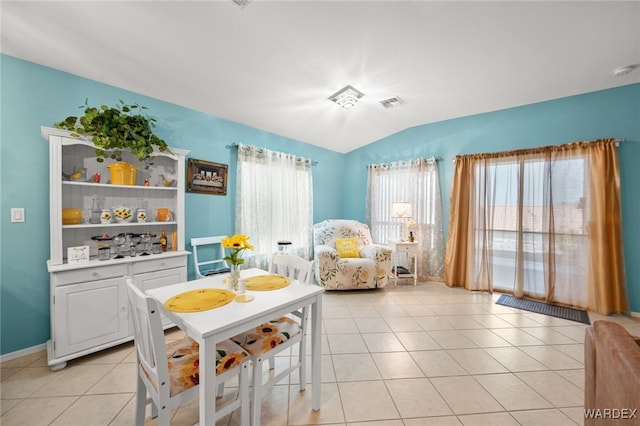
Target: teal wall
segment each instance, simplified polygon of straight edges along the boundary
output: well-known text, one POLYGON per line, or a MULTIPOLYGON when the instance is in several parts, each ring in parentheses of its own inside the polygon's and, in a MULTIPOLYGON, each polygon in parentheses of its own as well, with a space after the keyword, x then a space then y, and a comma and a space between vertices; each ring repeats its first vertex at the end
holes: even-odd
MULTIPOLYGON (((190 150, 189 157, 229 164, 228 196, 186 194, 186 241, 195 236, 232 233, 234 225, 235 151, 225 148, 226 143, 241 142, 296 153, 319 162, 313 169, 314 187, 314 223, 328 218, 343 217, 365 220, 367 164, 434 155, 444 157, 439 166, 446 228, 453 155, 497 151, 607 137, 628 139, 620 148, 627 279, 633 311, 640 312, 640 263, 636 254, 640 247, 640 224, 635 219, 640 216, 640 169, 633 164, 640 159, 640 84, 411 128, 344 155, 154 99, 0 54, 1 75, 0 139, 0 354, 5 354, 44 343, 49 337, 49 278, 45 264, 49 256, 48 148, 40 133, 40 126, 52 126, 53 122, 80 112, 77 107, 88 97, 90 104, 115 105, 118 100, 145 105, 160 124, 156 132, 172 146, 190 150), (25 207, 26 223, 13 225, 9 219, 11 207, 25 207), (336 195, 336 188, 343 188, 342 197, 336 195)), ((193 278, 191 266, 188 275, 193 278)))
POLYGON ((349 197, 349 194, 366 193, 367 164, 417 158, 423 156, 439 156, 444 159, 438 163, 446 234, 448 225, 450 191, 453 169, 452 159, 455 155, 510 150, 610 137, 627 140, 619 146, 624 244, 627 286, 632 311, 640 313, 640 220, 640 83, 627 86, 451 120, 407 129, 346 154, 347 168, 344 181, 349 182, 349 192, 344 194, 343 200, 345 217, 360 220, 365 219, 366 197, 349 197))
MULTIPOLYGON (((195 236, 233 233, 234 221, 236 149, 226 149, 227 144, 240 142, 293 153, 311 158, 319 163, 313 168, 314 192, 314 221, 340 217, 343 209, 340 199, 335 197, 335 188, 342 187, 344 158, 341 154, 192 110, 0 54, 1 78, 0 155, 0 355, 45 343, 49 338, 49 277, 46 266, 49 255, 49 225, 48 144, 40 135, 40 126, 53 127, 54 122, 82 112, 78 107, 88 98, 91 105, 114 105, 121 99, 128 103, 139 103, 148 107, 150 113, 158 122, 157 133, 173 147, 191 150, 188 157, 229 164, 228 196, 219 196, 186 193, 186 241, 195 236), (26 223, 10 223, 11 207, 25 207, 26 223)), ((189 263, 189 278, 193 279, 193 270, 189 263)))

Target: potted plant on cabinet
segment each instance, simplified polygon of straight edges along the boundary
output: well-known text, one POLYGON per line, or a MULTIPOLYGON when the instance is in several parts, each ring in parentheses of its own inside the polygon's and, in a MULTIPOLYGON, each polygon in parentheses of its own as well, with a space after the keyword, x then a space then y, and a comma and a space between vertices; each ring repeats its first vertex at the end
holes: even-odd
POLYGON ((128 150, 144 163, 146 168, 153 164, 153 154, 155 146, 161 152, 171 152, 166 142, 152 132, 157 120, 148 116, 145 111, 147 108, 136 103, 130 105, 121 100, 117 106, 111 107, 103 105, 98 108, 88 106, 86 101, 84 107, 84 115, 79 117, 70 116, 63 120, 54 123, 54 127, 70 131, 73 137, 85 136, 90 137, 96 147, 96 161, 101 162, 109 158, 122 162, 122 149, 128 150))

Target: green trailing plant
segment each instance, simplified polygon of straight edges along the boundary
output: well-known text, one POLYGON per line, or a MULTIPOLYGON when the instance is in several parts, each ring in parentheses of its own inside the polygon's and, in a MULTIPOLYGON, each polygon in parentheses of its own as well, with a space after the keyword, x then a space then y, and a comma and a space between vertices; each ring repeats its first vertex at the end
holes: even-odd
POLYGON ((54 127, 70 131, 72 137, 89 136, 96 147, 96 161, 101 162, 109 158, 122 162, 122 149, 128 150, 144 163, 146 168, 153 164, 153 158, 154 147, 157 147, 158 151, 172 153, 166 142, 153 133, 157 121, 146 113, 147 108, 136 103, 130 105, 121 100, 115 107, 102 106, 98 108, 88 106, 86 99, 85 105, 78 108, 84 108, 84 115, 79 117, 70 116, 62 121, 54 123, 54 127))

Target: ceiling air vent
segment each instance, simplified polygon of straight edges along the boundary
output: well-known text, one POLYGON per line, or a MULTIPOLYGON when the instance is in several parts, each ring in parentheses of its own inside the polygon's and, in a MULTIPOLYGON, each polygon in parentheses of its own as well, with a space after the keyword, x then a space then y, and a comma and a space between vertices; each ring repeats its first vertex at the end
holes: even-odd
POLYGON ((252 0, 232 0, 233 2, 241 8, 243 8, 248 5, 248 3, 252 0))
POLYGON ((379 101, 379 102, 383 107, 388 108, 394 107, 405 103, 404 102, 403 100, 396 96, 397 97, 394 97, 379 101))

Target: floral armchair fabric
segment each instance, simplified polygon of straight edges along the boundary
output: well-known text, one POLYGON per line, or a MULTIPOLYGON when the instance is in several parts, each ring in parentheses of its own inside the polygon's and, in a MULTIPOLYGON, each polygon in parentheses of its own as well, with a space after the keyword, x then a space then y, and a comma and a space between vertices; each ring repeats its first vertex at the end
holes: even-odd
POLYGON ((323 287, 330 290, 341 290, 375 288, 382 288, 388 283, 391 264, 391 249, 383 245, 373 244, 370 232, 367 225, 354 220, 327 220, 314 225, 314 242, 315 276, 317 282, 323 287), (340 238, 356 238, 360 258, 341 258, 336 249, 335 240, 340 238))

